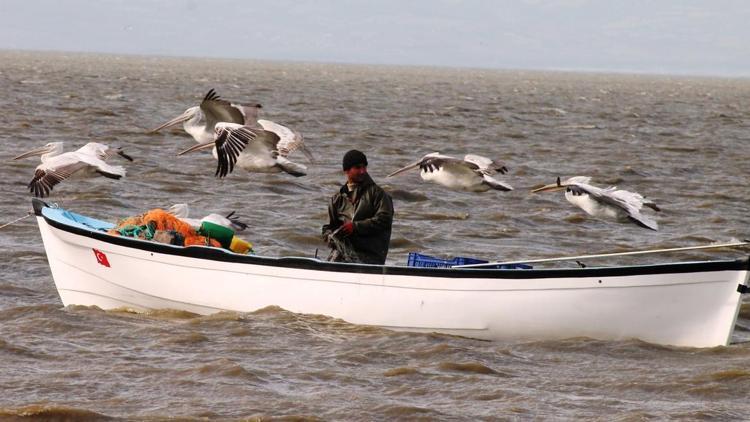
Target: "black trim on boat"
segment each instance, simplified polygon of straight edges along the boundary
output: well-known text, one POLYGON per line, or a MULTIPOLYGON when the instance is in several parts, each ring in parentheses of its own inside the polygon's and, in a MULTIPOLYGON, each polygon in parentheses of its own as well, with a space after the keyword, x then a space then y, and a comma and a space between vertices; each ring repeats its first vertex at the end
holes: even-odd
POLYGON ((45 207, 49 207, 49 205, 43 201, 37 198, 33 198, 32 201, 32 207, 35 215, 37 216, 41 216, 42 214, 42 209, 45 207))
POLYGON ((515 269, 507 270, 472 268, 429 268, 356 264, 321 261, 314 258, 292 257, 275 258, 236 254, 216 248, 197 246, 179 247, 109 234, 68 225, 46 217, 42 213, 42 209, 48 205, 42 201, 34 198, 32 202, 36 216, 42 216, 49 225, 63 231, 117 245, 155 253, 216 261, 311 270, 354 273, 401 275, 449 278, 535 279, 540 278, 629 276, 652 274, 699 272, 730 270, 750 270, 750 259, 659 264, 640 266, 600 267, 553 269, 515 269))

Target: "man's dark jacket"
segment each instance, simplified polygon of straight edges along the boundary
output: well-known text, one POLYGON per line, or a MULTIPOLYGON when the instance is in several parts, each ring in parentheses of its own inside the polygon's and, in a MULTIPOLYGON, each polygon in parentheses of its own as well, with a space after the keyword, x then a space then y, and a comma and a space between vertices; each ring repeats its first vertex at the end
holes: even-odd
POLYGON ((345 222, 351 220, 355 229, 352 235, 346 238, 356 253, 360 262, 371 264, 384 264, 389 248, 394 211, 391 197, 375 183, 367 173, 362 182, 355 188, 353 205, 350 201, 348 185, 344 183, 339 192, 332 196, 328 208, 329 220, 328 224, 323 225, 322 232, 324 240, 345 222))

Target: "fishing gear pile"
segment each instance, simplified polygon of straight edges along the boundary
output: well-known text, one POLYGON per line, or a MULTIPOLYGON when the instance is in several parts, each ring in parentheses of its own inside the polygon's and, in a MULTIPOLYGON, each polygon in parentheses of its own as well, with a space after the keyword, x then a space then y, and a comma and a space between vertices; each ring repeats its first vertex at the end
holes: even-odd
POLYGON ((252 249, 252 244, 235 236, 232 229, 216 224, 204 221, 198 229, 165 210, 157 208, 148 211, 141 215, 129 217, 121 220, 112 229, 108 230, 108 234, 130 237, 178 246, 209 246, 227 249, 240 254, 254 253, 252 249))

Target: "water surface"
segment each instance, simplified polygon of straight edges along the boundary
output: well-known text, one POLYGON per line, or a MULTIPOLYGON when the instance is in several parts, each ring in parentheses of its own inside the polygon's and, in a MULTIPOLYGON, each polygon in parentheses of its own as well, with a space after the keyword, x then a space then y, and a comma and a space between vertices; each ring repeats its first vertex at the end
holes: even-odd
MULTIPOLYGON (((73 210, 113 221, 152 208, 187 202, 197 214, 236 211, 251 226, 245 234, 260 254, 275 256, 328 254, 319 238, 327 200, 343 180, 339 161, 350 147, 367 152, 370 174, 393 196, 396 212, 389 264, 404 264, 410 250, 449 258, 454 255, 507 260, 698 245, 748 238, 750 225, 748 175, 750 156, 750 80, 256 62, 250 61, 0 52, 0 160, 5 161, 0 208, 6 222, 21 216, 30 208, 27 187, 37 160, 9 161, 23 151, 54 141, 64 141, 68 150, 92 141, 121 146, 137 161, 127 164, 127 179, 66 181, 55 188, 49 201, 73 210), (151 135, 145 132, 197 103, 211 87, 233 102, 262 102, 266 118, 301 131, 317 160, 308 164, 300 153, 291 157, 310 166, 306 178, 236 172, 221 181, 213 177, 215 163, 208 153, 176 158, 176 153, 194 144, 180 129, 151 135), (661 206, 658 232, 591 219, 556 194, 530 194, 530 188, 575 175, 588 175, 600 186, 612 184, 642 193, 661 206), (501 179, 515 187, 513 192, 459 193, 421 182, 417 172, 386 180, 384 175, 434 150, 457 156, 473 153, 503 160, 511 171, 501 179)), ((606 341, 578 338, 556 341, 486 342, 440 335, 404 333, 353 325, 323 316, 295 314, 273 307, 246 314, 193 315, 168 309, 140 314, 81 307, 63 308, 55 289, 35 222, 27 219, 0 230, 0 415, 157 420, 168 417, 230 420, 255 417, 297 417, 328 420, 425 419, 746 419, 750 409, 744 393, 750 389, 750 304, 743 305, 732 346, 707 349, 662 347, 634 340, 606 341)), ((605 265, 739 257, 748 252, 721 250, 606 260, 605 265)))

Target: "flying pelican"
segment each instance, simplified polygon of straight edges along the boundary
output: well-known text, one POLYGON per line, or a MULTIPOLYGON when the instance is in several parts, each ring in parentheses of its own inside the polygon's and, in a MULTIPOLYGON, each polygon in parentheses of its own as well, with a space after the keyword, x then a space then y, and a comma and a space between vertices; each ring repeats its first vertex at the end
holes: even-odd
POLYGON ((182 123, 184 130, 188 133, 199 143, 214 142, 214 131, 216 124, 222 122, 238 124, 252 128, 265 130, 273 133, 281 139, 283 143, 290 143, 299 144, 298 148, 306 155, 310 162, 314 161, 312 154, 306 147, 301 134, 275 122, 258 118, 262 108, 261 104, 242 105, 223 100, 212 88, 206 95, 199 106, 190 107, 182 114, 153 129, 148 133, 152 133, 182 123))
POLYGON ((195 228, 199 228, 202 222, 206 221, 229 228, 236 232, 241 232, 247 228, 247 224, 239 221, 239 217, 234 215, 234 211, 225 216, 214 213, 209 214, 200 219, 189 218, 189 208, 187 203, 173 204, 167 211, 195 228))
POLYGON ((271 173, 285 172, 296 177, 305 176, 307 167, 291 161, 287 158, 288 154, 303 146, 293 139, 287 138, 282 139, 276 133, 260 129, 256 129, 238 124, 220 122, 215 125, 215 140, 198 144, 177 154, 181 155, 191 152, 211 148, 218 161, 217 169, 215 175, 221 179, 232 172, 235 166, 250 172, 271 173))
POLYGON ((126 174, 125 168, 121 166, 114 166, 104 162, 116 153, 132 162, 132 158, 126 154, 119 148, 114 148, 98 143, 92 142, 87 144, 75 151, 63 153, 63 142, 52 142, 13 158, 17 160, 35 155, 41 155, 41 164, 36 167, 34 176, 28 186, 30 192, 39 197, 48 196, 53 187, 71 176, 92 177, 98 175, 118 180, 126 174))
POLYGON ((426 155, 419 160, 404 167, 386 176, 391 177, 414 168, 420 168, 422 180, 434 182, 454 190, 477 192, 482 192, 492 189, 503 191, 509 191, 514 190, 511 186, 492 177, 496 173, 504 174, 508 171, 506 167, 500 163, 482 156, 470 154, 465 156, 463 160, 435 152, 426 155))
POLYGON ((624 222, 630 221, 640 226, 654 231, 658 230, 658 224, 650 217, 644 215, 640 212, 643 206, 649 207, 655 211, 661 211, 656 204, 637 193, 624 190, 619 190, 613 186, 603 189, 589 184, 591 177, 577 176, 562 182, 558 176, 556 183, 548 185, 532 190, 532 192, 551 192, 565 189, 565 198, 571 203, 579 207, 591 216, 624 222))

